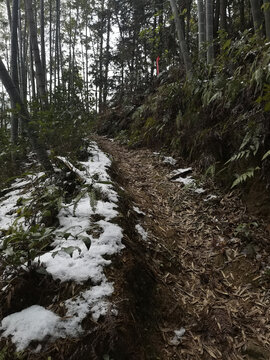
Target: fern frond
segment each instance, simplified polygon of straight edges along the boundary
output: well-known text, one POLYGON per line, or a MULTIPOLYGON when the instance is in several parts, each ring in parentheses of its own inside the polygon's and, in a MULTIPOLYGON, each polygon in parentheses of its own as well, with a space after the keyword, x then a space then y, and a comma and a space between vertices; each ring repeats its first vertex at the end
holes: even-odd
POLYGON ((250 168, 244 173, 240 175, 239 176, 238 174, 236 179, 233 183, 231 187, 232 188, 233 188, 245 182, 249 179, 253 177, 254 177, 255 171, 261 169, 258 167, 254 168, 250 168))

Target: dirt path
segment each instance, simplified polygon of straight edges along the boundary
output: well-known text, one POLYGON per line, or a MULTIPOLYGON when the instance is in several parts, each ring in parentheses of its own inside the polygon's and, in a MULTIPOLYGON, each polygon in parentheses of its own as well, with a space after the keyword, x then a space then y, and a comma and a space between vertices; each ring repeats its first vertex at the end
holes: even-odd
MULTIPOLYGON (((140 335, 134 342, 141 347, 140 354, 129 358, 143 359, 270 359, 270 276, 263 275, 265 264, 269 263, 269 249, 267 249, 267 239, 269 235, 262 222, 247 215, 245 208, 237 198, 231 195, 224 196, 218 195, 216 199, 205 201, 210 192, 198 194, 188 190, 179 184, 168 180, 168 175, 172 168, 163 164, 148 149, 130 150, 105 138, 97 138, 100 147, 112 156, 115 166, 115 178, 120 182, 129 198, 129 212, 123 215, 129 219, 129 230, 126 235, 126 246, 137 253, 132 275, 126 280, 130 283, 127 287, 134 297, 133 304, 136 313, 131 316, 140 335), (147 241, 135 234, 134 226, 139 224, 148 232, 147 241), (185 328, 185 333, 177 338, 174 331, 185 328), (139 208, 145 215, 136 213, 132 207, 133 205, 139 208)), ((179 162, 178 167, 184 165, 179 162)))

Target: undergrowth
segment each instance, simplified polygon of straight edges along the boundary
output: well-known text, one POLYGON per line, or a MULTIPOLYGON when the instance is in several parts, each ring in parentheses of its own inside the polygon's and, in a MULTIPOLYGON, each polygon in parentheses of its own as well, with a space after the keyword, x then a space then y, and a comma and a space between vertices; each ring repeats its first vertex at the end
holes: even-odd
MULTIPOLYGON (((247 30, 234 39, 229 39, 225 32, 220 32, 219 39, 215 45, 219 53, 214 64, 207 67, 204 60, 197 59, 195 67, 193 80, 189 81, 177 76, 170 76, 171 71, 176 74, 175 68, 168 71, 167 79, 163 77, 160 83, 129 116, 122 117, 120 107, 115 115, 112 124, 109 113, 98 127, 104 132, 109 127, 115 130, 113 134, 132 146, 145 145, 155 147, 161 147, 174 152, 190 161, 195 161, 202 171, 215 177, 229 188, 245 183, 256 175, 261 176, 268 182, 270 167, 268 158, 270 146, 270 131, 269 120, 270 98, 269 94, 270 88, 270 45, 247 30)), ((126 111, 122 106, 122 113, 126 111)))

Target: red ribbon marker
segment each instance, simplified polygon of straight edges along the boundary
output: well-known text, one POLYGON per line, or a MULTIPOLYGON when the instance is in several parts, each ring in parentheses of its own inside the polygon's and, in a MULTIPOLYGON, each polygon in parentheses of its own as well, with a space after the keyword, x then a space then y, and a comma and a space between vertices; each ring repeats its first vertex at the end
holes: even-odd
POLYGON ((158 56, 156 60, 157 70, 157 77, 159 74, 159 63, 160 57, 158 56))

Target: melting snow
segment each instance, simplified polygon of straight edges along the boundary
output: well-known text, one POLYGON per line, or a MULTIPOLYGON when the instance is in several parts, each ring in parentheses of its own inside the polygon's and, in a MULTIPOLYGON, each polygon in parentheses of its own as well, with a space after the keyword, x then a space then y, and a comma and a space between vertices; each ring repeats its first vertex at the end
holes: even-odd
POLYGON ((133 210, 138 214, 141 215, 147 215, 137 207, 135 206, 133 206, 133 210))
POLYGON ((193 191, 196 193, 201 194, 205 192, 205 189, 201 188, 197 188, 193 191))
MULTIPOLYGON (((64 162, 85 181, 85 185, 90 185, 101 194, 102 199, 96 200, 91 198, 91 191, 88 187, 82 192, 81 197, 72 203, 67 204, 63 203, 58 215, 59 225, 55 232, 55 238, 52 245, 53 250, 35 260, 41 263, 54 278, 63 281, 73 281, 80 283, 90 280, 94 285, 74 298, 64 301, 67 311, 65 319, 62 319, 52 312, 37 305, 25 309, 18 313, 12 314, 3 319, 0 329, 4 331, 2 336, 12 336, 12 340, 19 350, 26 348, 32 340, 42 341, 46 336, 55 337, 75 336, 82 331, 81 324, 82 320, 90 313, 96 322, 101 315, 105 315, 110 308, 115 315, 116 311, 107 299, 113 292, 113 284, 108 282, 103 269, 112 262, 107 259, 107 255, 113 255, 121 251, 124 247, 121 241, 123 236, 122 229, 116 224, 111 222, 118 214, 117 207, 118 197, 107 171, 111 163, 107 155, 100 151, 94 142, 89 149, 91 156, 88 162, 79 162, 84 170, 79 170, 65 158, 59 158, 64 162), (98 221, 91 220, 91 215, 99 215, 98 221), (92 235, 93 230, 99 234, 92 235)), ((18 200, 22 195, 18 187, 28 186, 32 181, 27 179, 26 181, 18 181, 14 184, 15 189, 8 194, 8 198, 0 203, 0 228, 8 229, 17 217, 16 208, 18 200)))
POLYGON ((180 330, 175 330, 174 332, 175 336, 174 337, 170 342, 171 344, 176 346, 180 344, 182 336, 185 334, 186 330, 182 327, 181 326, 180 330))
POLYGON ((148 234, 143 228, 140 224, 137 224, 135 227, 135 228, 137 231, 141 236, 144 241, 146 241, 148 236, 148 234))
POLYGON ((169 156, 166 157, 166 155, 163 159, 163 163, 173 165, 173 166, 176 165, 177 162, 178 161, 173 158, 169 156))
POLYGON ((217 196, 215 195, 208 195, 204 200, 205 202, 213 200, 217 198, 217 196))
POLYGON ((176 182, 178 182, 184 184, 185 186, 189 186, 191 190, 198 194, 201 194, 205 192, 205 189, 199 187, 199 189, 196 185, 196 183, 193 177, 189 175, 186 175, 192 171, 192 168, 190 167, 187 168, 183 168, 177 169, 171 172, 168 177, 171 181, 176 182))
POLYGON ((34 305, 20 312, 15 313, 8 316, 3 319, 0 330, 4 330, 2 336, 6 337, 10 335, 14 344, 16 345, 18 351, 25 349, 29 345, 32 340, 37 340, 41 341, 47 336, 52 336, 55 334, 57 325, 59 321, 60 317, 48 310, 38 305, 34 305))
POLYGON ((180 176, 182 174, 187 173, 192 171, 192 168, 190 167, 186 168, 181 168, 174 170, 169 174, 169 178, 172 178, 176 176, 180 176))

